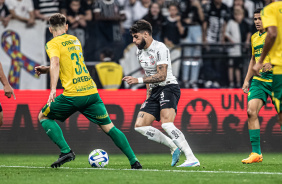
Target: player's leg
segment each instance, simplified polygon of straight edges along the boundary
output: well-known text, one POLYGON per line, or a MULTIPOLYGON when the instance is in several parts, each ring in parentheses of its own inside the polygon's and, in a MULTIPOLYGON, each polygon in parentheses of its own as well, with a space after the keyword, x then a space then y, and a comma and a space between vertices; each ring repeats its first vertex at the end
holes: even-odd
MULTIPOLYGON (((174 122, 173 124, 176 114, 175 109, 171 108, 167 109, 162 109, 161 112, 161 118, 162 128, 166 131, 173 141, 181 151, 185 154, 186 160, 184 163, 179 166, 180 167, 193 167, 198 166, 201 164, 200 163, 196 157, 194 155, 183 133, 176 127, 175 128, 174 122)), ((175 165, 178 160, 173 164, 175 165)))
POLYGON ((142 169, 142 167, 135 155, 125 135, 117 128, 114 125, 111 121, 109 117, 105 106, 98 93, 85 97, 78 97, 79 101, 77 102, 81 104, 86 107, 81 109, 84 109, 79 111, 88 119, 92 122, 99 125, 104 132, 109 136, 110 136, 113 141, 120 150, 126 155, 129 160, 132 169, 142 169))
POLYGON ((242 163, 246 164, 260 162, 263 160, 261 152, 260 143, 260 126, 258 118, 258 114, 263 105, 267 102, 267 98, 271 93, 271 85, 273 85, 269 82, 265 82, 254 79, 253 78, 252 82, 248 95, 248 107, 247 111, 248 117, 248 122, 249 134, 252 147, 252 152, 248 158, 242 160, 242 163))
POLYGON ((282 104, 281 105, 282 101, 282 67, 280 66, 274 66, 273 69, 273 74, 272 91, 272 100, 276 110, 278 114, 278 120, 282 131, 282 108, 281 110, 282 104))
MULTIPOLYGON (((160 118, 162 125, 162 127, 167 133, 178 148, 184 153, 186 157, 186 161, 182 164, 181 163, 180 167, 191 167, 198 166, 201 164, 198 160, 194 155, 188 143, 185 138, 184 134, 177 128, 175 126, 173 122, 174 122, 177 110, 177 105, 180 98, 180 89, 178 85, 167 85, 161 93, 159 101, 160 103, 160 118)), ((173 164, 175 165, 177 161, 174 163, 175 160, 173 158, 172 162, 172 166, 173 164)), ((179 154, 178 157, 179 159, 179 154)))
POLYGON ((1 104, 0 105, 0 128, 3 124, 3 112, 1 104))
POLYGON ((149 99, 146 100, 141 107, 140 111, 137 118, 135 125, 135 130, 145 136, 150 140, 160 143, 169 147, 172 155, 174 155, 176 161, 174 161, 172 165, 174 166, 176 162, 177 162, 180 155, 180 151, 176 145, 174 143, 171 138, 170 138, 164 134, 159 130, 151 126, 152 122, 155 120, 160 121, 160 107, 158 99, 157 101, 159 94, 163 91, 161 89, 153 91, 149 99))
POLYGON ((247 111, 248 117, 248 125, 250 141, 252 146, 252 152, 248 158, 242 160, 242 163, 247 164, 259 162, 263 161, 262 160, 261 150, 260 143, 260 126, 258 116, 258 114, 260 110, 263 106, 264 105, 262 100, 260 99, 253 99, 248 102, 248 107, 247 111))
POLYGON ((56 97, 54 102, 51 103, 51 106, 45 105, 40 113, 39 112, 38 118, 43 128, 48 136, 60 149, 61 153, 58 160, 54 162, 51 166, 52 167, 59 167, 66 162, 70 161, 75 159, 75 155, 70 148, 65 139, 63 135, 63 133, 61 129, 54 119, 59 119, 57 120, 63 121, 68 118, 71 114, 75 112, 74 107, 70 104, 67 103, 61 94, 60 96, 56 97))
MULTIPOLYGON (((135 130, 141 134, 147 137, 148 139, 164 145, 170 148, 172 154, 176 151, 177 147, 174 143, 169 137, 164 134, 159 130, 151 126, 153 121, 156 119, 153 115, 143 111, 140 111, 138 114, 137 119, 135 125, 135 130)), ((178 152, 180 153, 179 150, 178 152)))

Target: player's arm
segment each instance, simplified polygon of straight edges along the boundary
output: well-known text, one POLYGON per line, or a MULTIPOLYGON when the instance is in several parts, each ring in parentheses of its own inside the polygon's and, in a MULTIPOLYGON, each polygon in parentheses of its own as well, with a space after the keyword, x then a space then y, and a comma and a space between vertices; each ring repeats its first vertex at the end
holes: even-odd
POLYGON ((249 83, 250 80, 254 73, 253 74, 253 69, 252 69, 255 64, 255 57, 256 56, 252 55, 249 65, 248 69, 244 82, 242 89, 244 92, 244 93, 248 93, 249 83))
POLYGON ((157 74, 150 76, 146 76, 142 78, 135 78, 131 76, 125 76, 122 80, 127 82, 129 85, 141 83, 149 84, 150 83, 156 83, 165 81, 167 76, 167 70, 168 64, 159 64, 161 65, 157 65, 157 74))
POLYGON ((14 10, 11 9, 9 10, 12 16, 12 18, 16 19, 23 22, 27 23, 29 19, 27 18, 22 17, 17 15, 14 10))
POLYGON ((265 58, 271 49, 275 42, 277 35, 277 27, 275 26, 271 26, 267 28, 267 35, 265 39, 265 43, 262 51, 261 56, 258 62, 253 68, 255 75, 260 75, 259 72, 259 71, 263 66, 263 62, 265 58))
POLYGON ((50 69, 50 67, 48 66, 44 66, 43 65, 35 67, 35 71, 38 76, 42 75, 40 74, 45 74, 49 73, 50 69))
POLYGON ((259 60, 259 63, 263 63, 264 60, 267 55, 271 49, 274 44, 277 37, 277 27, 275 26, 271 26, 267 28, 267 35, 265 39, 265 42, 261 56, 259 60))
POLYGON ((12 94, 14 97, 14 99, 16 99, 13 89, 10 85, 4 73, 1 62, 0 65, 0 80, 4 87, 5 97, 6 95, 9 99, 11 96, 12 94))
POLYGON ((57 84, 59 77, 60 66, 59 61, 59 57, 55 56, 51 58, 50 63, 50 87, 51 91, 50 94, 48 101, 50 107, 50 103, 53 102, 56 96, 56 90, 57 84))

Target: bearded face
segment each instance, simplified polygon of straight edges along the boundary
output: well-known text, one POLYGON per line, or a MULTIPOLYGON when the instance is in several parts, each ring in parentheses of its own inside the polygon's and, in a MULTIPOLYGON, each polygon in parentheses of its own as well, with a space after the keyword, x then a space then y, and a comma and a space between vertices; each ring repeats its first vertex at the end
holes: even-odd
POLYGON ((146 44, 146 42, 144 38, 142 38, 142 40, 140 44, 136 44, 139 50, 145 49, 144 48, 146 44))

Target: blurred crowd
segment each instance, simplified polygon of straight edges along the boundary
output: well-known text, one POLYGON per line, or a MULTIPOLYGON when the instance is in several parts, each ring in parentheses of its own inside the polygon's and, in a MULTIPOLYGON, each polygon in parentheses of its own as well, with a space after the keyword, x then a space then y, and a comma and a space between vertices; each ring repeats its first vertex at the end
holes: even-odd
MULTIPOLYGON (((107 48, 112 48, 113 52, 112 60, 117 62, 123 55, 123 51, 133 40, 128 30, 134 22, 141 19, 145 19, 151 23, 153 28, 153 39, 164 42, 170 49, 180 44, 185 45, 182 50, 182 61, 179 78, 181 82, 182 87, 191 88, 204 87, 208 88, 231 87, 241 87, 242 83, 242 72, 244 63, 250 59, 243 56, 249 51, 251 34, 256 32, 253 22, 253 13, 257 8, 261 8, 270 3, 270 0, 5 0, 0 0, 0 21, 5 28, 12 18, 25 23, 29 27, 34 26, 36 18, 48 22, 48 18, 54 13, 60 12, 66 15, 69 25, 69 29, 68 33, 77 36, 81 42, 84 49, 84 57, 86 61, 98 61, 101 52, 107 48)), ((52 39, 52 35, 46 30, 46 42, 52 39)))

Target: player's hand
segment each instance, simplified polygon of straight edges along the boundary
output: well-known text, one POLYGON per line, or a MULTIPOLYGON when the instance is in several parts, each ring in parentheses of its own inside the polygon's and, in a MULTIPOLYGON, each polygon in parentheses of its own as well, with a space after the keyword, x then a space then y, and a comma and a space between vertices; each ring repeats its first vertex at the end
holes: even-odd
POLYGON ((250 82, 244 82, 243 86, 242 87, 243 92, 247 94, 248 93, 249 83, 250 82))
POLYGON ((51 90, 48 101, 47 102, 50 108, 51 104, 51 102, 52 102, 56 101, 54 100, 56 97, 56 90, 51 90))
POLYGON ((8 84, 4 86, 5 97, 6 96, 9 98, 11 98, 12 94, 13 96, 15 101, 16 97, 14 93, 13 88, 9 85, 11 84, 8 84))
POLYGON ((261 76, 259 72, 263 67, 264 66, 260 63, 256 63, 253 67, 254 73, 254 75, 259 76, 261 76))
POLYGON ((44 65, 35 67, 35 71, 38 76, 42 75, 40 74, 45 74, 49 72, 49 66, 42 66, 44 65))
POLYGON ((122 80, 126 82, 130 85, 134 84, 138 84, 138 79, 131 76, 125 76, 122 80))
POLYGON ((273 66, 269 63, 265 63, 263 66, 263 72, 265 72, 269 71, 272 67, 273 66))

